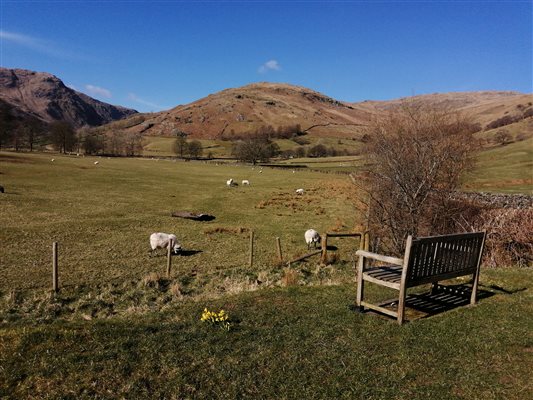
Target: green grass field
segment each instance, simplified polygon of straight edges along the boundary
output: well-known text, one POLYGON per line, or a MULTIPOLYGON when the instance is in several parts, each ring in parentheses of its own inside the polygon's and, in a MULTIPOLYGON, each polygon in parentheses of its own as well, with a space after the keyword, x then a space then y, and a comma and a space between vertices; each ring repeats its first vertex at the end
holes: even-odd
MULTIPOLYGON (((0 152, 0 183, 7 190, 0 198, 0 398, 226 398, 513 399, 533 398, 530 374, 533 364, 532 275, 528 269, 483 270, 480 287, 486 294, 475 307, 462 307, 399 327, 388 319, 354 312, 354 252, 359 244, 346 239, 335 241, 338 261, 328 266, 319 266, 316 258, 283 269, 276 260, 275 238, 280 236, 285 260, 307 252, 302 233, 311 226, 320 231, 358 231, 362 216, 353 203, 358 196, 347 175, 313 171, 315 159, 303 160, 310 168, 296 171, 225 164, 149 159, 103 158, 0 152), (176 233, 187 254, 173 257, 172 277, 165 278, 166 256, 148 257, 149 235, 157 231, 176 233), (228 332, 204 325, 199 319, 203 308, 228 310, 233 328, 228 332), (51 296, 51 242, 59 241, 60 293, 51 296), (217 217, 204 223, 169 216, 175 210, 200 211, 217 217), (248 266, 249 229, 256 233, 254 267, 248 266), (251 187, 227 188, 225 182, 229 178, 250 180, 251 187), (296 187, 307 190, 302 197, 295 194, 296 187)), ((527 161, 527 141, 492 149, 499 155, 479 155, 488 167, 475 173, 468 184, 482 188, 484 182, 496 182, 522 175, 511 166, 527 161)), ((320 160, 326 169, 359 167, 357 157, 320 160)), ((380 301, 391 297, 389 292, 369 287, 369 295, 380 301)), ((511 188, 528 192, 528 184, 511 188)))
MULTIPOLYGON (((494 293, 473 307, 463 307, 426 319, 415 321, 400 327, 389 320, 370 314, 357 314, 351 308, 355 297, 353 285, 282 288, 230 296, 214 300, 173 302, 164 310, 107 319, 66 321, 60 318, 51 323, 19 322, 0 326, 0 397, 8 399, 35 398, 74 398, 309 399, 484 399, 526 400, 533 397, 531 374, 533 363, 533 281, 529 270, 486 270, 481 277, 481 290, 494 293), (217 311, 223 309, 229 313, 233 328, 228 332, 201 322, 200 316, 204 307, 217 311)), ((65 299, 61 294, 59 299, 49 300, 48 307, 57 307, 65 299)), ((370 292, 381 298, 384 293, 370 292)))
POLYGON ((479 153, 475 169, 469 177, 465 187, 469 189, 493 192, 522 193, 526 193, 533 194, 533 137, 525 140, 519 141, 503 146, 497 146, 479 153))
POLYGON ((199 252, 190 256, 175 257, 175 268, 181 273, 210 273, 216 270, 244 267, 248 262, 248 231, 253 229, 256 239, 254 274, 275 265, 275 238, 280 236, 286 257, 301 254, 306 250, 303 234, 306 229, 313 227, 322 232, 332 229, 352 230, 360 217, 352 201, 356 194, 346 176, 335 176, 308 171, 284 171, 265 168, 262 172, 249 166, 221 165, 166 160, 75 157, 54 155, 55 161, 49 155, 1 153, 2 184, 7 190, 0 200, 2 230, 1 274, 0 290, 48 287, 52 241, 59 241, 62 280, 64 285, 73 285, 139 278, 153 271, 165 271, 165 257, 148 258, 149 236, 152 232, 171 232, 176 234, 185 249, 199 252), (214 215, 216 219, 210 222, 200 222, 170 217, 171 212, 177 210, 197 211, 214 215), (228 188, 225 181, 231 177, 238 182, 246 178, 252 183, 249 187, 228 188), (295 195, 295 188, 306 188, 305 196, 295 195))

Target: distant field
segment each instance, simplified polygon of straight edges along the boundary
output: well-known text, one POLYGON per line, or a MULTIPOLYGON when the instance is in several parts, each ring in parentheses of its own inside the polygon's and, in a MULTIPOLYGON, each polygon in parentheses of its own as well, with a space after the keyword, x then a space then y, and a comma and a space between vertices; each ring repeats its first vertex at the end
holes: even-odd
POLYGON ((514 193, 533 193, 533 137, 529 139, 512 143, 504 146, 500 145, 483 151, 478 154, 476 166, 472 174, 467 179, 464 185, 466 189, 473 190, 514 193))
MULTIPOLYGON (((143 155, 151 157, 168 157, 175 156, 173 146, 175 139, 171 137, 153 136, 146 136, 143 140, 143 155)), ((313 146, 317 144, 322 144, 327 147, 332 147, 339 150, 347 149, 352 152, 357 151, 360 147, 361 143, 350 139, 324 138, 308 135, 301 137, 309 143, 303 146, 313 146)), ((231 157, 232 141, 216 140, 198 140, 202 143, 203 149, 203 157, 208 157, 210 153, 213 158, 227 158, 231 157)), ((292 140, 286 139, 277 139, 273 141, 279 146, 281 151, 290 150, 295 150, 302 146, 292 140)))
POLYGON ((0 153, 1 184, 6 188, 6 193, 0 197, 0 275, 0 291, 22 288, 43 288, 49 286, 51 246, 53 240, 60 242, 60 265, 63 284, 70 285, 139 279, 153 271, 164 272, 165 257, 148 258, 149 234, 159 231, 176 233, 185 249, 199 251, 187 257, 175 257, 175 268, 182 273, 194 272, 202 280, 201 275, 246 265, 248 260, 248 230, 253 229, 256 236, 255 272, 275 266, 275 236, 281 237, 285 257, 306 253, 303 232, 311 226, 321 232, 333 229, 352 230, 361 217, 353 202, 357 195, 348 177, 305 171, 296 172, 265 168, 262 172, 249 166, 220 165, 182 161, 54 156, 39 154, 0 153), (177 210, 197 211, 214 215, 215 221, 205 223, 171 217, 170 212, 177 210), (237 180, 249 179, 251 187, 227 188, 225 182, 230 178, 237 180), (296 196, 295 188, 306 188, 305 196, 296 196))

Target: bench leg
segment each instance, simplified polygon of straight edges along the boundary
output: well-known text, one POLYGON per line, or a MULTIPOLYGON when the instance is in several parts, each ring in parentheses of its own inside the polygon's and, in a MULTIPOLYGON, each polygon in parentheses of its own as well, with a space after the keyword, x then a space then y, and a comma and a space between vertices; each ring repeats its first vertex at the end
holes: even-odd
POLYGON ((433 295, 437 294, 438 290, 438 282, 434 282, 433 284, 432 282, 431 290, 431 294, 433 295))
POLYGON ((472 291, 471 295, 470 304, 475 304, 477 300, 477 290, 479 278, 479 267, 478 270, 473 274, 472 287, 472 291))
POLYGON ((400 289, 398 307, 398 312, 397 321, 399 325, 402 325, 404 321, 405 302, 406 296, 406 290, 404 286, 401 286, 400 289))
POLYGON ((362 307, 361 303, 363 299, 364 285, 363 279, 364 261, 364 257, 360 256, 358 261, 357 278, 357 286, 356 305, 359 309, 359 311, 363 311, 363 307, 362 307))

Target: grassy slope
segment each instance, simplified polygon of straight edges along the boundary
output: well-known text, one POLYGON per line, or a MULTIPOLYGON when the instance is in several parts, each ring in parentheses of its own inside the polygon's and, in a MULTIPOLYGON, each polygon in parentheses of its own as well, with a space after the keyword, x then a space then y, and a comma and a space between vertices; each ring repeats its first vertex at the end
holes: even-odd
POLYGON ((334 176, 308 171, 297 172, 266 169, 261 172, 248 166, 235 166, 139 159, 99 159, 99 165, 92 164, 96 158, 56 156, 52 163, 49 155, 32 155, 0 153, 1 180, 7 191, 0 199, 0 273, 4 279, 0 280, 0 291, 27 288, 42 288, 48 286, 52 240, 60 241, 60 265, 63 284, 104 283, 113 280, 139 279, 151 271, 164 271, 165 257, 147 257, 149 234, 159 231, 176 233, 186 250, 202 251, 189 257, 175 257, 175 268, 184 273, 204 273, 247 265, 248 233, 239 234, 231 231, 240 228, 254 229, 256 238, 255 272, 271 266, 276 253, 275 237, 280 236, 286 258, 306 250, 302 232, 311 227, 323 231, 335 228, 352 229, 359 216, 351 200, 356 196, 347 176, 334 176), (214 215, 216 220, 204 223, 169 217, 173 210, 198 211, 214 215), (230 176, 237 180, 250 179, 251 187, 227 188, 225 182, 230 176), (293 192, 300 187, 307 189, 305 196, 298 196, 293 192), (230 231, 209 234, 205 231, 222 228, 230 231))
POLYGON ((508 145, 495 147, 484 151, 478 155, 476 167, 465 186, 469 189, 487 191, 518 193, 533 193, 533 137, 529 139, 512 143, 508 145))
MULTIPOLYGON (((493 399, 520 400, 532 398, 533 392, 530 376, 533 365, 532 275, 526 270, 490 270, 481 275, 482 288, 497 287, 507 290, 482 300, 476 307, 464 307, 399 327, 394 322, 374 315, 354 313, 350 308, 354 300, 354 286, 304 287, 271 290, 226 297, 215 301, 179 303, 162 313, 146 314, 141 318, 67 322, 59 321, 44 325, 25 323, 0 328, 0 397, 5 398, 220 398, 333 399, 493 399), (228 332, 202 324, 199 319, 203 307, 227 310, 234 321, 233 329, 228 332)), ((371 291, 370 295, 382 297, 384 293, 371 291)))

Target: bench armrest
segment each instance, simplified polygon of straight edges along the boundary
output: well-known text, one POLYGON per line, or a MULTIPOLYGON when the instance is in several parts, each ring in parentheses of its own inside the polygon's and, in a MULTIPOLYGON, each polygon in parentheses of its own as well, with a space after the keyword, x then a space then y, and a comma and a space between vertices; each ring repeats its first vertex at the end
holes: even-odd
POLYGON ((355 254, 361 257, 368 258, 387 263, 402 266, 404 261, 404 260, 399 258, 381 255, 363 250, 358 250, 355 254))

